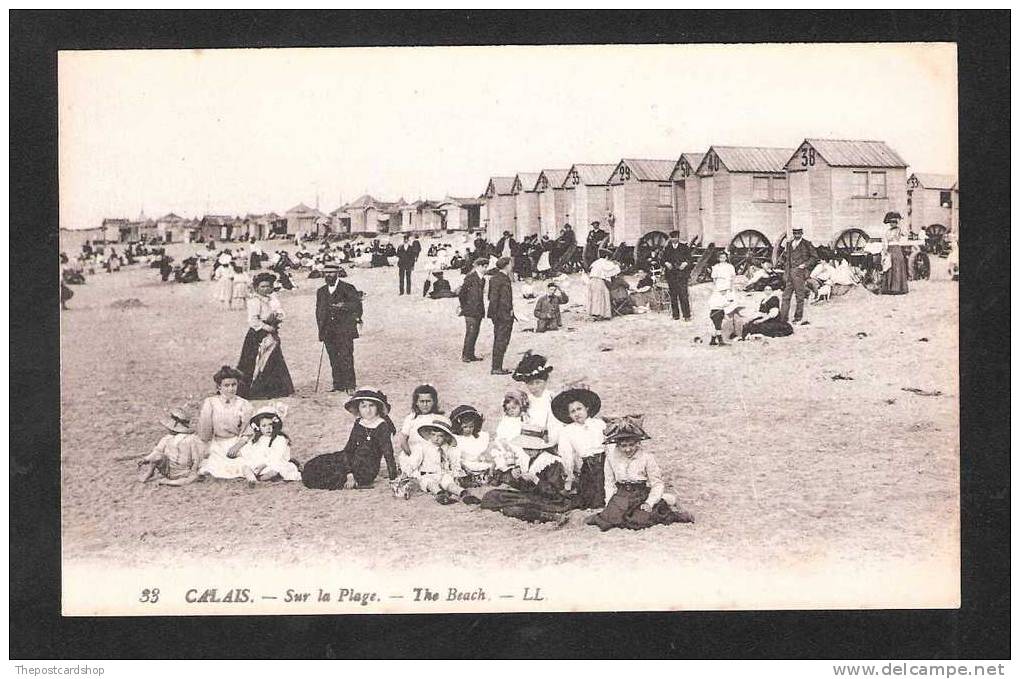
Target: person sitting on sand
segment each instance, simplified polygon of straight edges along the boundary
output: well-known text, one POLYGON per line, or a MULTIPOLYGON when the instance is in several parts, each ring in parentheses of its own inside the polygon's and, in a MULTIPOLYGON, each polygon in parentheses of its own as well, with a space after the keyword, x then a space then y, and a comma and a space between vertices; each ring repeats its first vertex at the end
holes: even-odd
POLYGON ((402 476, 396 496, 407 499, 417 486, 418 490, 435 496, 436 501, 442 504, 451 504, 463 498, 469 504, 478 502, 477 498, 465 494, 465 490, 456 482, 449 448, 457 445, 450 421, 444 416, 436 415, 431 422, 420 426, 417 431, 424 443, 416 448, 412 454, 402 453, 397 457, 402 476))
POLYGON ((513 380, 524 383, 529 403, 526 414, 526 421, 540 427, 548 433, 550 440, 556 443, 559 431, 562 425, 554 416, 551 408, 551 404, 554 393, 548 387, 548 378, 553 369, 544 356, 532 353, 529 349, 525 353, 512 375, 513 380))
POLYGON ((493 459, 489 452, 490 438, 488 432, 482 431, 484 418, 478 410, 468 405, 460 405, 451 412, 451 421, 456 443, 449 451, 453 457, 453 467, 461 473, 454 473, 458 484, 466 489, 488 484, 493 467, 493 459))
POLYGON ((558 330, 561 326, 561 315, 560 306, 569 302, 569 297, 558 285, 555 281, 550 281, 547 286, 547 292, 538 298, 535 305, 534 314, 537 320, 535 332, 539 333, 558 330))
POLYGON ((160 420, 160 424, 169 431, 159 441, 150 453, 138 463, 139 469, 138 480, 143 483, 158 477, 156 484, 161 485, 180 486, 189 484, 199 479, 199 468, 205 456, 206 446, 199 437, 195 435, 187 415, 180 409, 175 408, 170 410, 168 419, 160 420))
POLYGON ((641 529, 660 524, 693 523, 694 519, 690 513, 676 509, 676 497, 666 493, 660 469, 653 454, 641 448, 642 441, 650 439, 643 428, 643 416, 627 416, 608 421, 604 442, 608 445, 605 467, 605 495, 608 499, 604 510, 588 518, 585 523, 598 526, 603 532, 614 528, 641 529))
POLYGON ((770 337, 782 337, 792 335, 793 331, 792 325, 780 318, 780 299, 778 290, 774 290, 770 287, 766 287, 764 296, 759 306, 758 313, 745 322, 741 331, 741 341, 752 335, 760 335, 770 337))
POLYGON ((552 401, 552 411, 557 420, 565 425, 560 432, 557 452, 566 473, 565 487, 569 492, 576 483, 578 492, 577 508, 599 508, 605 505, 603 469, 605 448, 603 441, 606 422, 596 416, 601 409, 601 400, 598 394, 583 386, 577 386, 559 393, 552 401))
POLYGON ((543 428, 525 423, 521 434, 511 441, 514 448, 521 451, 506 481, 511 488, 498 488, 486 492, 481 499, 481 508, 499 512, 506 516, 531 523, 556 523, 561 525, 567 521, 569 511, 575 508, 574 502, 565 491, 566 474, 560 459, 551 451, 557 445, 549 441, 543 428))
POLYGON ((208 445, 207 456, 199 470, 199 474, 215 476, 225 468, 232 466, 232 460, 226 455, 229 451, 243 444, 240 435, 252 417, 252 405, 245 399, 236 395, 240 381, 244 379, 244 374, 230 366, 222 366, 213 377, 218 394, 205 399, 201 406, 197 428, 198 437, 208 445))
MULTIPOLYGON (((286 481, 301 481, 301 474, 291 458, 289 437, 283 432, 283 419, 288 411, 285 404, 264 405, 255 412, 249 423, 250 433, 246 442, 239 448, 228 452, 227 457, 235 460, 238 474, 235 478, 243 476, 251 486, 261 481, 268 481, 279 478, 286 481)), ((227 478, 222 475, 218 478, 227 478)))
POLYGON ((503 416, 497 425, 491 450, 494 464, 494 476, 498 477, 507 472, 516 464, 518 452, 513 447, 510 442, 520 435, 530 405, 528 396, 525 392, 518 389, 510 389, 505 393, 502 404, 503 416))
POLYGON ((437 270, 432 274, 436 279, 427 294, 428 298, 435 299, 457 297, 458 295, 452 291, 449 281, 445 279, 443 271, 437 270))

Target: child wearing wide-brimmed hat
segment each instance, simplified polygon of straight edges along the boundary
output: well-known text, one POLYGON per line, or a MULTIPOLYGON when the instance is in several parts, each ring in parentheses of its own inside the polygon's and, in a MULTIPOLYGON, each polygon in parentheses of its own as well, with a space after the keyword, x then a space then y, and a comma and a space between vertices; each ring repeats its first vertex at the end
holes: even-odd
POLYGON ((452 457, 452 464, 458 484, 465 488, 481 486, 488 484, 493 467, 493 460, 489 450, 490 438, 488 432, 482 431, 484 417, 477 409, 469 405, 460 405, 453 409, 450 418, 457 445, 448 449, 452 457))
POLYGON ((642 441, 650 439, 643 427, 643 416, 634 415, 609 420, 607 425, 604 442, 608 445, 605 467, 605 495, 607 502, 604 510, 590 517, 585 523, 598 526, 603 532, 616 527, 637 530, 658 524, 691 523, 695 520, 690 513, 675 508, 675 497, 666 493, 660 469, 652 453, 641 448, 642 441))
POLYGON ((557 420, 564 424, 558 438, 558 453, 566 473, 566 489, 571 490, 576 480, 579 508, 600 508, 605 505, 604 486, 604 440, 605 421, 597 417, 601 407, 601 399, 597 393, 582 385, 577 385, 560 393, 552 399, 552 411, 557 420))
POLYGON ((385 459, 388 477, 392 486, 399 476, 393 448, 392 437, 397 431, 389 416, 390 405, 386 396, 382 391, 369 387, 362 387, 354 392, 344 406, 356 419, 346 444, 342 450, 318 456, 307 462, 302 471, 302 481, 310 488, 333 490, 344 488, 371 489, 379 473, 381 461, 385 459))
POLYGON ((205 456, 206 446, 192 429, 189 417, 180 408, 174 408, 169 411, 167 418, 160 420, 160 424, 170 432, 162 437, 150 453, 138 463, 139 469, 138 480, 143 483, 158 476, 158 484, 163 485, 182 486, 193 482, 199 479, 199 468, 205 456))
POLYGON ((296 464, 292 461, 289 437, 283 431, 283 422, 288 410, 285 404, 268 404, 257 409, 250 420, 251 437, 237 452, 239 471, 250 484, 277 479, 288 481, 301 481, 301 474, 296 464))
POLYGON ((416 485, 421 491, 434 495, 440 504, 451 504, 461 498, 468 502, 477 502, 477 498, 465 494, 464 489, 456 482, 449 448, 457 445, 451 422, 445 416, 437 415, 430 422, 419 426, 418 433, 426 444, 417 447, 409 454, 402 452, 398 458, 402 476, 396 495, 407 500, 416 485))
POLYGON ((544 356, 526 351, 512 375, 513 380, 523 383, 530 403, 524 421, 544 429, 552 442, 557 442, 559 431, 562 426, 552 413, 551 404, 554 393, 548 387, 549 376, 553 369, 544 356))

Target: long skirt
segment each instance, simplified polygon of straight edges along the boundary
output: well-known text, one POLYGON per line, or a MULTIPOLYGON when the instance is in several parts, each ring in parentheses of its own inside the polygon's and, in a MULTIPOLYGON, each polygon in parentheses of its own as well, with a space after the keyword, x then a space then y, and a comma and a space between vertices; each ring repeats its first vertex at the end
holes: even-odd
POLYGON ((891 266, 889 270, 883 273, 882 285, 881 294, 906 294, 908 291, 908 286, 907 261, 902 247, 897 245, 889 245, 888 250, 891 266))
POLYGON ((238 395, 247 399, 269 399, 287 396, 294 393, 294 386, 282 350, 282 344, 277 340, 276 346, 269 355, 260 373, 252 380, 262 342, 270 333, 265 330, 256 330, 249 328, 243 346, 237 368, 247 377, 239 384, 238 395))
POLYGON ((227 479, 239 478, 243 477, 241 458, 227 458, 227 452, 239 440, 238 436, 223 438, 214 438, 209 444, 206 457, 200 465, 199 473, 203 475, 209 475, 216 478, 227 479))
POLYGON ((577 489, 578 493, 575 502, 576 506, 583 509, 594 508, 602 508, 605 504, 605 476, 604 472, 605 466, 605 453, 600 453, 582 459, 577 489))
POLYGON ((599 278, 589 278, 587 290, 587 310, 588 314, 594 317, 605 318, 610 318, 612 314, 609 289, 605 281, 599 278))
POLYGON ((790 323, 777 317, 758 321, 751 321, 743 325, 742 336, 757 334, 772 338, 792 335, 794 331, 790 323))
POLYGON ((306 487, 315 489, 336 490, 343 488, 347 478, 348 473, 353 473, 346 452, 341 451, 317 456, 305 463, 301 471, 301 480, 306 487))
POLYGON ((663 500, 659 500, 652 508, 650 512, 641 509, 641 504, 647 500, 650 490, 646 484, 617 484, 617 489, 613 497, 609 499, 604 510, 593 517, 594 522, 603 531, 616 527, 637 530, 660 524, 669 524, 681 522, 693 522, 693 518, 688 513, 675 511, 663 500))
POLYGON ((565 513, 574 508, 572 499, 564 497, 546 497, 534 492, 500 488, 488 491, 482 498, 481 508, 500 512, 504 515, 531 523, 555 522, 561 519, 565 513))

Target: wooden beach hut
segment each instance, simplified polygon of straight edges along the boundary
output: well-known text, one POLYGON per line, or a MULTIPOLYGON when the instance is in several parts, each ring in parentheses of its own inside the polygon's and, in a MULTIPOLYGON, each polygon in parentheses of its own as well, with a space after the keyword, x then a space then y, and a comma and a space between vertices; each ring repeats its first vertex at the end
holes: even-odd
POLYGON ((394 212, 399 212, 401 207, 396 203, 389 203, 377 200, 370 195, 366 194, 341 208, 350 218, 350 234, 368 234, 389 233, 391 217, 394 212))
POLYGON ((480 199, 446 196, 436 207, 442 223, 441 229, 451 232, 458 231, 477 231, 481 226, 481 211, 485 201, 480 199))
POLYGON ((951 175, 924 173, 912 173, 907 181, 907 201, 909 216, 910 231, 919 235, 922 228, 926 229, 929 236, 946 236, 950 233, 958 234, 959 193, 957 180, 951 175))
POLYGON ((906 164, 898 154, 882 141, 855 140, 805 139, 785 162, 789 180, 789 228, 803 228, 806 237, 816 244, 828 245, 836 249, 857 250, 864 245, 869 237, 879 237, 885 232, 884 217, 888 211, 897 211, 907 216, 906 164))
POLYGON ((495 243, 501 238, 504 232, 515 233, 516 200, 512 192, 515 177, 495 176, 490 178, 486 189, 483 195, 486 205, 487 215, 485 226, 486 237, 490 242, 495 243))
POLYGON ((318 235, 319 225, 320 218, 324 216, 317 210, 309 207, 302 203, 300 203, 286 212, 285 215, 287 222, 287 234, 303 236, 310 234, 318 235))
POLYGON ((545 169, 539 174, 535 187, 539 200, 539 234, 552 238, 556 238, 567 220, 568 206, 568 191, 562 187, 569 171, 566 169, 545 169))
POLYGON ((612 197, 612 238, 614 243, 634 245, 643 235, 653 232, 669 233, 673 224, 673 186, 670 178, 676 164, 676 160, 623 159, 615 167, 609 178, 612 197))
POLYGON ((539 197, 536 190, 536 186, 540 173, 520 173, 515 176, 511 191, 514 197, 515 205, 515 224, 514 235, 518 242, 529 236, 539 233, 539 197))
POLYGON ((702 237, 700 178, 695 174, 704 156, 704 153, 683 153, 677 161, 671 174, 670 178, 673 188, 673 228, 680 232, 681 236, 689 241, 702 237))
POLYGON ((566 203, 568 208, 564 221, 571 224, 579 244, 584 242, 590 229, 591 222, 598 221, 603 228, 611 233, 612 209, 612 197, 609 186, 609 177, 617 166, 614 164, 574 164, 569 170, 562 186, 567 193, 566 203))
MULTIPOLYGON (((700 185, 701 243, 706 246, 710 243, 742 253, 753 253, 757 261, 771 255, 772 248, 787 232, 787 180, 785 166, 794 148, 712 146, 705 154, 696 172, 700 185)), ((739 272, 748 262, 733 261, 739 272)))

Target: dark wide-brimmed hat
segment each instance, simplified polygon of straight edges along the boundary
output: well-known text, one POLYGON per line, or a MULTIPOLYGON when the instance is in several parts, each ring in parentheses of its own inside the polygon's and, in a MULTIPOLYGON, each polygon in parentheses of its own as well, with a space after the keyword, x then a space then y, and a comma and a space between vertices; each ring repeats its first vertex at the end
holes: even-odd
POLYGON ((510 444, 526 450, 543 450, 551 448, 557 445, 548 440, 547 433, 545 429, 537 425, 526 423, 522 425, 521 433, 509 441, 510 444))
POLYGON ((883 223, 887 224, 891 223, 894 219, 897 220, 902 221, 902 217, 900 213, 895 211, 887 212, 883 220, 883 223))
POLYGON ((593 417, 601 410, 601 400, 597 393, 581 385, 564 390, 552 398, 551 407, 554 416, 563 423, 570 423, 569 407, 572 402, 581 402, 587 410, 588 417, 593 417))
POLYGON ((604 434, 604 443, 609 444, 613 444, 625 441, 638 441, 647 440, 651 438, 643 428, 643 415, 629 415, 616 418, 607 418, 607 425, 604 434))
POLYGON ((480 425, 483 420, 483 417, 477 409, 469 405, 459 405, 451 411, 450 418, 451 422, 455 424, 464 419, 473 419, 480 425))
POLYGON ((390 409, 390 405, 385 394, 379 390, 368 387, 364 387, 355 391, 353 395, 345 402, 344 407, 347 411, 354 415, 358 416, 358 404, 362 401, 367 401, 376 403, 379 408, 381 416, 389 413, 390 409))
POLYGON ((452 424, 449 419, 444 416, 434 416, 430 423, 419 426, 417 430, 419 435, 423 437, 430 432, 435 431, 442 432, 446 437, 450 445, 457 446, 455 436, 452 430, 452 424))
POLYGON ((541 379, 546 378, 553 369, 552 366, 547 365, 547 360, 544 356, 537 354, 533 354, 530 350, 525 353, 512 374, 512 379, 516 381, 525 382, 535 379, 541 379))
POLYGON ((190 434, 194 431, 190 423, 190 419, 180 408, 173 408, 168 411, 168 417, 159 420, 160 424, 173 433, 177 433, 190 434))

